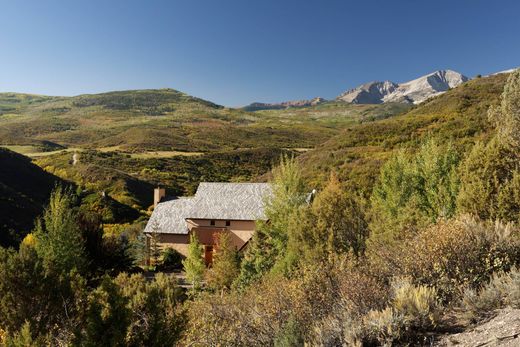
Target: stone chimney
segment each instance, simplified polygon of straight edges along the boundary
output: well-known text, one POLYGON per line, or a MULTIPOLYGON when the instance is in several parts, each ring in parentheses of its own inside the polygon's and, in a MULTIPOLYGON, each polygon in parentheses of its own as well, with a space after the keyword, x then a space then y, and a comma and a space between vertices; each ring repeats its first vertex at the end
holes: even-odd
POLYGON ((159 202, 160 203, 162 199, 166 196, 166 192, 164 188, 162 188, 158 187, 154 189, 154 210, 157 206, 159 202))

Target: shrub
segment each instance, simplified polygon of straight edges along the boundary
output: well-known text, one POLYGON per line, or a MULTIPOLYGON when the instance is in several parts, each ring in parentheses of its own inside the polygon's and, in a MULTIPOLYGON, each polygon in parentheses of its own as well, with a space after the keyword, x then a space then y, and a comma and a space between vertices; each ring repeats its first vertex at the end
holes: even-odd
POLYGON ((162 266, 167 269, 180 269, 182 266, 182 257, 180 253, 174 249, 169 247, 163 251, 162 258, 162 266))
POLYGON ((433 327, 438 323, 439 317, 439 305, 437 297, 437 289, 421 285, 417 286, 412 285, 410 279, 396 279, 393 283, 393 287, 394 297, 392 303, 394 310, 399 314, 405 317, 406 324, 416 330, 426 330, 433 327))
POLYGON ((507 270, 520 262, 520 246, 519 229, 499 222, 493 223, 480 221, 470 216, 463 216, 457 219, 440 222, 419 232, 416 236, 407 240, 401 244, 393 247, 379 247, 371 250, 370 261, 375 271, 380 271, 380 275, 388 277, 395 275, 407 276, 413 280, 414 284, 436 287, 443 302, 448 302, 459 297, 459 288, 466 286, 477 288, 487 281, 494 271, 507 270))
POLYGON ((516 308, 520 308, 520 269, 516 267, 508 272, 499 272, 495 274, 487 284, 482 287, 479 291, 469 288, 464 293, 462 300, 462 306, 464 309, 465 317, 473 321, 488 316, 493 310, 509 306, 516 308))
POLYGON ((369 312, 364 316, 362 321, 363 327, 360 335, 358 338, 363 341, 363 345, 370 344, 375 344, 385 346, 390 346, 401 338, 405 324, 405 318, 399 313, 391 307, 388 307, 383 310, 379 311, 374 310, 369 312))

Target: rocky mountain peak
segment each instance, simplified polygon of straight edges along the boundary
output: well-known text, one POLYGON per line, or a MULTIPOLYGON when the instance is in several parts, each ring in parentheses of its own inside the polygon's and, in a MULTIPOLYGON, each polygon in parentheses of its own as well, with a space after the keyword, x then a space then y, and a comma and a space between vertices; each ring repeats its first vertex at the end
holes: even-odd
POLYGON ((342 101, 360 104, 377 104, 387 102, 401 102, 418 104, 433 96, 437 95, 457 86, 467 81, 467 77, 457 72, 450 70, 439 70, 407 82, 399 84, 389 81, 378 82, 380 81, 367 83, 355 88, 348 90, 335 98, 342 101))

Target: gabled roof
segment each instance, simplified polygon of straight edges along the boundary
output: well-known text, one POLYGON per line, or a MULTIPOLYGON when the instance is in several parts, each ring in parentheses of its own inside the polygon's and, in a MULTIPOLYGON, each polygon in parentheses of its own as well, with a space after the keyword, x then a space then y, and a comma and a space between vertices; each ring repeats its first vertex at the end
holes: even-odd
POLYGON ((193 205, 194 197, 189 198, 180 198, 160 203, 156 206, 144 230, 145 233, 151 233, 154 227, 157 227, 156 233, 178 234, 188 234, 188 230, 185 219, 188 212, 193 205))
POLYGON ((186 217, 190 219, 253 220, 261 220, 266 219, 265 210, 265 201, 272 193, 272 186, 268 183, 212 183, 205 182, 200 183, 194 198, 193 204, 186 217))
POLYGON ((157 233, 176 234, 188 234, 186 219, 244 220, 265 220, 265 202, 272 193, 272 186, 267 183, 200 183, 196 193, 194 197, 185 197, 159 203, 155 208, 145 228, 144 233, 151 233, 155 227, 157 233))

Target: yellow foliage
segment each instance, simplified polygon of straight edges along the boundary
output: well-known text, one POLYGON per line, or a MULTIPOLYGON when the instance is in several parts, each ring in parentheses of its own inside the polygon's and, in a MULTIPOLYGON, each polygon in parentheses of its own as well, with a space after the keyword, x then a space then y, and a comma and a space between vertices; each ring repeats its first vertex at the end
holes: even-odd
POLYGON ((35 247, 37 242, 37 240, 32 233, 30 233, 25 236, 26 237, 22 240, 22 244, 29 247, 35 247))
POLYGON ((0 327, 0 346, 3 346, 5 344, 5 340, 7 336, 7 332, 0 327))

